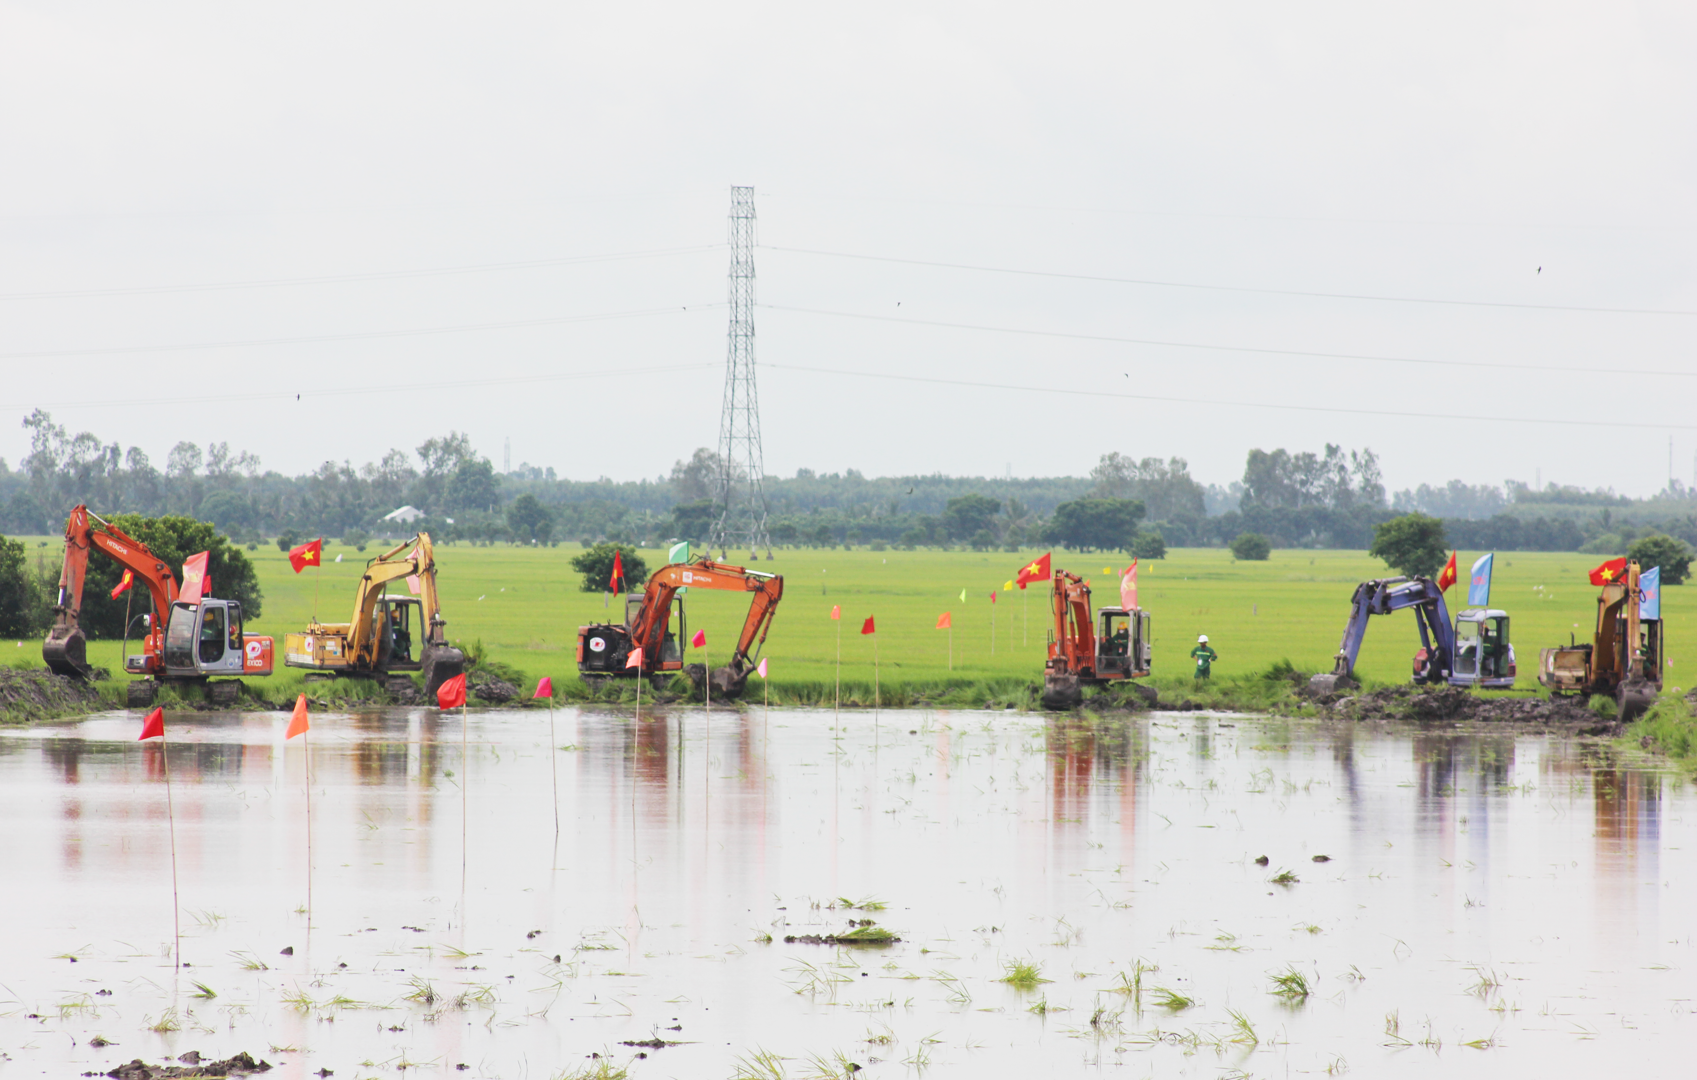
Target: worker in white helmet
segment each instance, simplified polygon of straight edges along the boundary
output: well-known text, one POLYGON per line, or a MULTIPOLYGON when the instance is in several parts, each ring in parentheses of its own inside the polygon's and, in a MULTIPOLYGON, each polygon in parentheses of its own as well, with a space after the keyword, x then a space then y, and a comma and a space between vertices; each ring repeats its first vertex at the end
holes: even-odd
POLYGON ((1196 660, 1195 679, 1199 681, 1209 679, 1211 675, 1211 664, 1219 655, 1210 647, 1207 634, 1201 634, 1198 639, 1198 643, 1189 655, 1196 660))

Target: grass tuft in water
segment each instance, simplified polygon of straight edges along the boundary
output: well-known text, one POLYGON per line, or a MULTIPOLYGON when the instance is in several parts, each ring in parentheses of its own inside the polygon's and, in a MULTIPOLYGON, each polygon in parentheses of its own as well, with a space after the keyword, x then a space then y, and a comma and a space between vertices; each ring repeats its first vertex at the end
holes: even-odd
POLYGON ((409 981, 414 990, 403 999, 428 1006, 435 1004, 439 1000, 440 996, 430 981, 420 976, 415 975, 411 977, 409 981))
POLYGON ((1310 984, 1304 975, 1293 967, 1283 973, 1269 976, 1273 986, 1271 993, 1290 1002, 1304 1002, 1311 992, 1310 984))
POLYGON ((731 1080, 786 1080, 787 1074, 782 1058, 772 1052, 760 1049, 756 1049, 744 1057, 739 1057, 735 1064, 731 1080))
POLYGON ((178 1011, 174 1006, 165 1010, 157 1021, 146 1021, 144 1025, 146 1029, 158 1033, 167 1033, 181 1030, 182 1025, 178 1011))
POLYGON ((217 998, 218 993, 202 982, 191 980, 192 985, 196 988, 195 993, 190 996, 198 999, 209 1000, 217 998))
POLYGON ((855 1075, 862 1070, 862 1066, 851 1060, 841 1050, 833 1050, 829 1055, 809 1054, 806 1070, 802 1075, 803 1080, 854 1080, 855 1075))
POLYGON ((1234 1009, 1228 1009, 1228 1014, 1231 1018, 1233 1034, 1227 1041, 1234 1044, 1249 1046, 1259 1045, 1260 1041, 1257 1033, 1252 1023, 1244 1013, 1234 1009))
POLYGON ((609 1055, 596 1054, 588 1064, 566 1069, 552 1075, 551 1080, 628 1080, 628 1071, 624 1066, 616 1065, 609 1055))
POLYGON ((1268 879, 1270 883, 1282 886, 1288 887, 1300 882, 1299 877, 1293 872, 1287 869, 1282 869, 1279 873, 1268 879))
POLYGON ((250 951, 233 951, 228 954, 237 960, 242 970, 253 971, 261 971, 268 970, 268 966, 250 951))
POLYGON ((997 981, 1007 984, 1022 990, 1031 990, 1042 984, 1052 981, 1041 976, 1041 969, 1039 965, 1030 961, 1009 961, 1004 966, 1004 976, 997 981))

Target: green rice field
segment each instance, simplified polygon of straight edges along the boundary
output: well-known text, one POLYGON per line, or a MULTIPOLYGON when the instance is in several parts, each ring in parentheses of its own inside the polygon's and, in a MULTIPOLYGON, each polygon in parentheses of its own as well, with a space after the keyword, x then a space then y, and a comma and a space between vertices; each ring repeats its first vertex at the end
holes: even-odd
MULTIPOLYGON (((788 549, 757 566, 785 576, 785 593, 765 649, 774 688, 833 685, 839 646, 844 687, 871 689, 875 658, 882 688, 1038 680, 1050 625, 1047 587, 1003 592, 1003 587, 1035 553, 788 549), (952 614, 953 632, 934 629, 944 611, 952 614), (876 619, 876 637, 859 633, 868 615, 876 619), (829 618, 833 605, 841 606, 841 621, 829 618)), ((1189 686, 1193 665, 1187 655, 1202 632, 1219 653, 1214 676, 1222 681, 1258 672, 1283 659, 1303 671, 1329 670, 1356 582, 1389 573, 1380 561, 1349 551, 1276 550, 1266 562, 1238 562, 1221 549, 1178 549, 1140 568, 1140 603, 1154 617, 1154 682, 1176 688, 1189 686)), ((439 584, 450 637, 460 644, 480 643, 489 658, 508 664, 531 680, 547 674, 559 682, 575 679, 574 640, 578 625, 619 618, 619 600, 583 591, 569 561, 582 549, 575 544, 549 548, 438 546, 439 584)), ((1492 605, 1510 612, 1522 689, 1534 688, 1537 650, 1589 632, 1597 593, 1585 576, 1601 557, 1550 553, 1505 553, 1497 558, 1492 605)), ((363 552, 327 542, 324 569, 295 575, 274 545, 252 552, 264 593, 264 613, 246 629, 276 637, 304 627, 315 610, 325 622, 348 619, 356 579, 377 545, 363 552)), ((1418 641, 1411 612, 1373 620, 1357 671, 1366 681, 1405 682, 1418 641)), ((694 591, 686 600, 690 630, 706 629, 708 662, 716 666, 727 658, 748 607, 744 594, 694 591)), ((1668 626, 1669 685, 1682 685, 1695 620, 1683 586, 1667 589, 1663 607, 1668 626)), ((1092 579, 1097 604, 1118 604, 1118 572, 1126 565, 1103 555, 1056 553, 1053 563, 1092 579)), ((119 642, 89 642, 90 661, 120 671, 119 642)), ((272 700, 299 682, 299 674, 284 668, 263 691, 272 700)), ((39 664, 38 642, 14 644, 15 664, 39 664)), ((663 562, 663 552, 643 551, 651 569, 663 562)), ((1448 593, 1453 604, 1465 594, 1459 586, 1448 593)), ((1463 572, 1476 553, 1462 552, 1463 572)))

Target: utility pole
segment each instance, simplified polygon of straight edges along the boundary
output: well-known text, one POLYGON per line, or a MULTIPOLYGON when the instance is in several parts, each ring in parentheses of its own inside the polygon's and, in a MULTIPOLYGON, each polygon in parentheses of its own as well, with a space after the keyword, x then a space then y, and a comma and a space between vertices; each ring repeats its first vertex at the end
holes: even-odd
POLYGON ((510 437, 506 437, 504 444, 503 467, 503 474, 511 474, 511 450, 510 437))
POLYGON ((733 186, 729 223, 731 258, 729 274, 729 319, 727 363, 719 443, 720 472, 714 493, 717 513, 709 544, 727 557, 730 549, 747 547, 751 559, 757 558, 757 548, 765 548, 768 561, 772 558, 767 522, 768 508, 763 488, 763 459, 754 358, 755 214, 753 186, 733 186))

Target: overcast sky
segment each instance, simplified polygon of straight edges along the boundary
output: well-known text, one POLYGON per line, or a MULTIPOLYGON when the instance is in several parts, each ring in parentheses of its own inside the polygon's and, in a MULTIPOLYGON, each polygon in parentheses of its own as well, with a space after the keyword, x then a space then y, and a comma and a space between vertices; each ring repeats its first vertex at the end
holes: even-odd
POLYGON ((1083 475, 1103 452, 1185 457, 1204 483, 1240 478, 1247 449, 1373 448, 1393 489, 1425 481, 1551 480, 1648 495, 1673 474, 1691 484, 1697 452, 1697 184, 1697 6, 1687 3, 894 3, 348 4, 0 3, 0 454, 16 467, 30 408, 163 460, 175 441, 228 442, 291 474, 333 458, 358 464, 458 428, 493 460, 551 466, 570 478, 655 476, 717 437, 724 370, 729 186, 754 185, 759 215, 757 352, 767 471, 1083 475))

